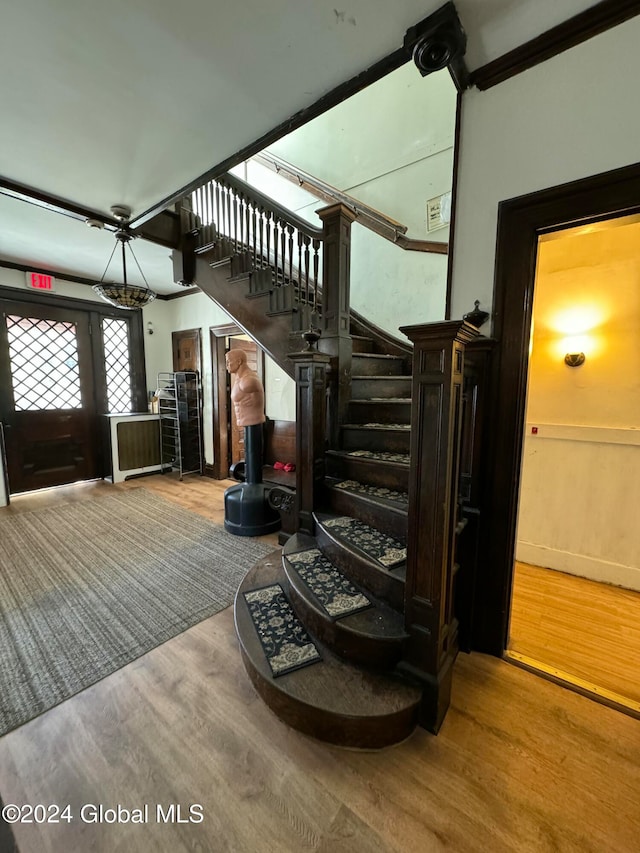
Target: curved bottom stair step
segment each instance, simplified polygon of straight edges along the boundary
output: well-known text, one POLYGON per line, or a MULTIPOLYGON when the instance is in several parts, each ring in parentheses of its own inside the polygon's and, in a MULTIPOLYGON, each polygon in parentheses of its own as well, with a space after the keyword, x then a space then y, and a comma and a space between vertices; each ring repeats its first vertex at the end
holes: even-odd
POLYGON ((333 744, 352 748, 377 749, 397 743, 407 738, 416 727, 421 694, 418 688, 392 675, 375 673, 355 667, 335 656, 316 640, 314 642, 323 660, 274 678, 245 599, 244 593, 271 584, 280 583, 286 590, 286 580, 279 552, 274 552, 255 565, 242 582, 235 600, 235 621, 243 660, 248 674, 258 693, 279 718, 289 725, 305 734, 333 744))
MULTIPOLYGON (((385 566, 348 538, 342 522, 352 521, 359 525, 363 524, 360 520, 346 516, 337 517, 327 513, 313 513, 316 524, 316 536, 323 553, 353 581, 369 590, 378 598, 387 603, 397 610, 403 612, 406 569, 406 558, 400 549, 396 554, 394 549, 387 555, 390 559, 385 566)), ((376 534, 385 535, 365 524, 376 539, 376 534)))
POLYGON ((283 549, 283 563, 290 599, 296 612, 307 629, 341 658, 377 670, 390 669, 399 661, 408 638, 404 628, 404 618, 400 613, 375 598, 369 590, 357 587, 321 553, 316 540, 311 537, 297 534, 288 541, 283 549), (320 575, 320 584, 316 579, 316 574, 320 575))

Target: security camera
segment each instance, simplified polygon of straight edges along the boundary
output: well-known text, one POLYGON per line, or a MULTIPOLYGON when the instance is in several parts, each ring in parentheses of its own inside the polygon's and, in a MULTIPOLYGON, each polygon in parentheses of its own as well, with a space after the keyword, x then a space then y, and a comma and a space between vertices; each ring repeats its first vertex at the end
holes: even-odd
POLYGON ((466 36, 452 2, 448 2, 434 13, 407 31, 404 41, 404 48, 410 53, 420 73, 424 76, 448 67, 460 89, 467 83, 462 81, 466 76, 463 59, 466 48, 466 36))

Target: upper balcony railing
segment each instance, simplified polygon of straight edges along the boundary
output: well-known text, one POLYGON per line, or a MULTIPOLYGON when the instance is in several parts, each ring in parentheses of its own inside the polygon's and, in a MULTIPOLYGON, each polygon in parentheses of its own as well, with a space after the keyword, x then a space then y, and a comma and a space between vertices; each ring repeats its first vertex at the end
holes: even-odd
POLYGON ((315 227, 237 177, 227 173, 207 183, 192 193, 192 229, 198 231, 196 250, 215 249, 219 258, 244 255, 251 270, 272 269, 272 287, 292 287, 295 292, 295 300, 306 305, 317 315, 321 310, 320 292, 321 288, 323 230, 315 227))

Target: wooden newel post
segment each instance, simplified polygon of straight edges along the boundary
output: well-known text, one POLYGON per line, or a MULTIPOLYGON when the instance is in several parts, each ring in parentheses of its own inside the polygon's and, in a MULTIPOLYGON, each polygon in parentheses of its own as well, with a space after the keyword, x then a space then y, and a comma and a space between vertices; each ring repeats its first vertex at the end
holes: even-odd
POLYGON ((352 343, 350 335, 350 260, 351 226, 355 218, 355 213, 343 204, 336 204, 317 211, 323 225, 322 313, 320 349, 332 357, 332 399, 336 404, 335 409, 330 412, 330 441, 332 446, 337 446, 340 423, 344 422, 351 393, 351 369, 352 343))
POLYGON ((311 350, 288 355, 295 365, 296 397, 296 484, 298 520, 297 529, 312 535, 314 531, 313 512, 316 493, 323 480, 324 474, 324 463, 326 420, 326 397, 327 367, 330 359, 328 355, 311 350))
POLYGON ((464 346, 478 335, 477 329, 463 320, 400 328, 414 344, 412 389, 411 464, 409 491, 408 543, 405 595, 405 626, 409 637, 403 667, 422 682, 424 688, 420 723, 429 730, 437 733, 450 702, 452 669, 458 649, 453 597, 454 588, 457 505, 462 417, 464 346))

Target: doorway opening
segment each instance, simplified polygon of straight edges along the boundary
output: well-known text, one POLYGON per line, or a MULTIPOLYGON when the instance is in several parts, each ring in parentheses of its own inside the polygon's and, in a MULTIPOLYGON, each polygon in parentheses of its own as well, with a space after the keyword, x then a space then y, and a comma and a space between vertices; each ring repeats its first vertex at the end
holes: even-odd
POLYGON ((640 217, 636 214, 545 234, 539 236, 531 330, 507 657, 612 705, 640 715, 640 535, 637 531, 637 508, 640 503, 640 437, 637 416, 640 407, 640 350, 637 343, 640 323, 640 217))

